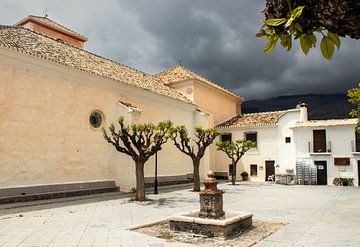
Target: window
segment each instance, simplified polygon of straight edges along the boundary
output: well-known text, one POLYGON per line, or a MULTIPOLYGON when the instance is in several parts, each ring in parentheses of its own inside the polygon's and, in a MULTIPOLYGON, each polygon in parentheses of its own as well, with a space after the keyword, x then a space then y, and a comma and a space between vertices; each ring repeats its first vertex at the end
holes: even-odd
POLYGON ((360 134, 357 132, 355 132, 355 146, 354 151, 356 152, 360 152, 360 134))
POLYGON ((327 151, 326 146, 326 131, 324 130, 313 130, 313 151, 314 153, 321 152, 325 152, 327 151))
POLYGON ((291 143, 291 137, 285 137, 285 143, 291 143))
POLYGON ((257 133, 255 132, 251 132, 253 133, 245 133, 245 139, 249 141, 252 141, 256 143, 255 147, 257 147, 257 133))
POLYGON ((232 134, 222 134, 221 137, 221 142, 226 142, 224 141, 232 142, 232 134))
POLYGON ((97 129, 101 127, 104 119, 104 114, 101 112, 96 110, 91 113, 89 118, 89 122, 92 127, 97 129))
POLYGON ((257 176, 257 165, 256 164, 252 164, 251 166, 250 164, 250 176, 257 176))

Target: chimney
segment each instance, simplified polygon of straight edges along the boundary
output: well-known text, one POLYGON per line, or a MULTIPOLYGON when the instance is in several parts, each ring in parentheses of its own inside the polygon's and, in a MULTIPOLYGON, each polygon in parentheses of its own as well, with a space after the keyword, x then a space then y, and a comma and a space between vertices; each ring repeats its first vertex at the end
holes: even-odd
POLYGON ((300 121, 303 122, 307 122, 308 120, 308 115, 307 104, 305 103, 300 103, 302 104, 298 104, 297 107, 298 108, 300 108, 300 121))

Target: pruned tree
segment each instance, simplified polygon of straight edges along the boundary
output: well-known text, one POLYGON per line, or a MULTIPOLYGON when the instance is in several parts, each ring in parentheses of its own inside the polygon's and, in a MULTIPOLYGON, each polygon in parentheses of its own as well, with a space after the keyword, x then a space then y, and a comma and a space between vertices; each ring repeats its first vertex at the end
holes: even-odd
POLYGON ((317 38, 313 33, 319 33, 322 38, 320 44, 320 48, 323 55, 326 59, 331 59, 333 55, 335 47, 340 48, 340 40, 339 36, 343 37, 348 36, 354 39, 360 39, 360 5, 359 1, 353 0, 266 0, 266 5, 264 11, 265 18, 264 25, 261 30, 257 35, 259 37, 266 37, 268 41, 264 51, 269 52, 276 46, 276 42, 280 40, 281 45, 289 50, 292 48, 292 38, 300 40, 300 45, 304 53, 308 54, 309 50, 315 46, 317 42, 317 38))
POLYGON ((136 187, 135 200, 140 201, 144 201, 146 198, 145 191, 144 168, 146 161, 160 150, 162 145, 167 142, 171 135, 173 129, 171 121, 160 122, 156 125, 150 123, 148 124, 139 124, 125 125, 124 121, 124 117, 120 117, 118 121, 120 128, 117 132, 113 123, 109 128, 110 134, 103 128, 103 133, 105 140, 114 146, 116 150, 129 156, 134 160, 136 172, 136 187))
POLYGON ((234 142, 224 141, 226 142, 221 142, 221 141, 216 143, 217 149, 223 151, 231 160, 232 166, 232 170, 231 175, 232 185, 235 185, 236 179, 236 167, 238 162, 249 149, 256 147, 256 143, 252 141, 239 139, 234 142))
POLYGON ((200 191, 200 175, 199 173, 200 161, 205 154, 207 147, 211 145, 215 139, 219 134, 216 129, 212 128, 206 129, 201 128, 203 127, 195 127, 195 139, 192 139, 189 135, 187 130, 185 126, 178 126, 174 132, 172 138, 176 147, 183 153, 187 155, 192 159, 193 165, 193 177, 194 181, 193 190, 196 191, 200 191))
POLYGON ((360 82, 359 85, 357 88, 353 88, 348 90, 348 101, 356 107, 350 111, 349 115, 352 117, 356 117, 358 120, 355 130, 359 133, 360 133, 360 82))

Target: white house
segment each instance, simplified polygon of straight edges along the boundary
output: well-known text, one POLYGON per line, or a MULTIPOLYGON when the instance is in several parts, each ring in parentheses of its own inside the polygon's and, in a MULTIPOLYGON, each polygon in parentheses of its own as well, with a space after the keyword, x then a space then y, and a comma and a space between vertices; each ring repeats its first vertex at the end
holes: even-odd
MULTIPOLYGON (((314 169, 314 178, 316 178, 316 184, 321 185, 332 184, 334 178, 354 178, 354 186, 360 186, 360 138, 359 134, 355 132, 355 127, 358 119, 335 119, 333 120, 314 120, 302 122, 298 122, 292 127, 296 148, 296 157, 298 165, 307 164, 314 169)), ((300 178, 300 173, 298 177, 300 178)))
MULTIPOLYGON (((296 157, 295 146, 293 132, 291 128, 296 122, 307 118, 307 113, 306 106, 304 105, 297 108, 283 111, 255 113, 249 114, 240 114, 232 118, 217 126, 221 133, 220 140, 224 141, 229 140, 243 139, 255 141, 258 146, 248 151, 240 161, 237 170, 237 178, 242 171, 248 171, 250 180, 255 181, 267 181, 269 176, 295 169, 296 157)), ((224 175, 229 173, 229 160, 225 154, 217 151, 215 164, 218 175, 224 175)))
MULTIPOLYGON (((247 171, 251 181, 266 181, 272 174, 296 174, 299 183, 324 185, 331 184, 335 178, 353 178, 355 187, 360 185, 360 135, 354 131, 358 119, 312 120, 308 120, 307 105, 302 103, 295 108, 286 111, 268 112, 238 115, 217 126, 222 135, 219 140, 227 140, 246 139, 256 141, 257 147, 248 151, 241 160, 237 172, 237 177, 243 171, 247 171)), ((229 175, 229 159, 222 153, 216 152, 216 171, 221 175, 229 175)))

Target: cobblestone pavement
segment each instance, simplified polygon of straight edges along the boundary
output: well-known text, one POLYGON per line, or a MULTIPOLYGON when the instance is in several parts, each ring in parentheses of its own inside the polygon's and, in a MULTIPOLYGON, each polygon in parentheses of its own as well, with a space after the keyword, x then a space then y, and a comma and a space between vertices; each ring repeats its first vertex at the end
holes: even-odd
MULTIPOLYGON (((22 207, 16 204, 0 206, 0 246, 122 246, 126 247, 139 246, 159 247, 164 246, 190 246, 183 244, 170 242, 127 230, 129 228, 161 220, 172 214, 199 208, 198 194, 185 189, 148 196, 154 201, 142 202, 129 202, 129 198, 122 198, 113 194, 108 196, 69 201, 59 200, 55 203, 22 207)), ((270 184, 256 184, 249 183, 235 186, 222 184, 218 187, 225 190, 224 199, 224 206, 225 210, 249 211, 254 213, 254 219, 285 222, 289 224, 257 245, 262 246, 360 246, 360 188, 354 187, 308 186, 285 186, 270 184)))

